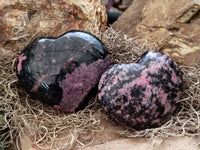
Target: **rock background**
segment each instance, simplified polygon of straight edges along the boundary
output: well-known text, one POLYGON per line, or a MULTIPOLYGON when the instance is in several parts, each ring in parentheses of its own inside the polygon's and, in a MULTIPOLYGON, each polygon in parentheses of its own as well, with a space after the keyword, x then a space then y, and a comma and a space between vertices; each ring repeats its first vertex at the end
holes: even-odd
POLYGON ((82 150, 199 150, 199 148, 196 144, 198 143, 193 139, 188 137, 181 137, 179 138, 171 137, 167 139, 161 144, 160 145, 157 143, 158 145, 154 144, 156 145, 152 146, 151 142, 141 138, 140 139, 134 138, 136 139, 128 139, 118 140, 114 141, 99 145, 88 147, 82 150))
POLYGON ((104 31, 105 27, 107 24, 106 8, 102 0, 64 0, 60 1, 52 0, 51 1, 47 0, 9 0, 5 1, 1 0, 0 3, 0 52, 8 52, 8 50, 16 51, 20 51, 30 42, 36 38, 43 36, 52 37, 57 37, 61 35, 70 30, 81 30, 86 31, 98 36, 100 32, 104 31))
POLYGON ((200 17, 200 0, 161 0, 134 0, 132 4, 122 15, 112 26, 116 30, 131 37, 140 36, 138 37, 147 40, 149 44, 154 44, 154 48, 159 51, 163 52, 170 56, 179 64, 187 65, 191 65, 200 64, 200 17))

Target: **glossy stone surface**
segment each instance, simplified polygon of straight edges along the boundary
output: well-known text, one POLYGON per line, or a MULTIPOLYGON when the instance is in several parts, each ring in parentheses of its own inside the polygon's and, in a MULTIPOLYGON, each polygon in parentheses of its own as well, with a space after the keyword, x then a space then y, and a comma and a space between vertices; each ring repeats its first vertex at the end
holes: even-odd
POLYGON ((29 44, 21 54, 19 57, 17 65, 17 74, 21 87, 28 93, 39 100, 65 112, 73 112, 82 108, 86 105, 92 94, 95 94, 97 85, 102 74, 106 70, 110 63, 109 55, 107 56, 106 48, 101 42, 101 41, 94 36, 88 33, 79 31, 72 31, 65 34, 60 37, 55 39, 51 38, 40 38, 29 44))
POLYGON ((149 128, 158 127, 165 123, 170 119, 176 108, 176 103, 179 99, 181 94, 181 90, 182 82, 180 77, 180 73, 178 67, 174 61, 170 58, 168 56, 158 52, 151 51, 144 54, 136 63, 126 64, 117 64, 109 68, 102 76, 100 80, 98 90, 99 90, 98 97, 99 101, 105 110, 111 118, 119 123, 138 130, 149 128))

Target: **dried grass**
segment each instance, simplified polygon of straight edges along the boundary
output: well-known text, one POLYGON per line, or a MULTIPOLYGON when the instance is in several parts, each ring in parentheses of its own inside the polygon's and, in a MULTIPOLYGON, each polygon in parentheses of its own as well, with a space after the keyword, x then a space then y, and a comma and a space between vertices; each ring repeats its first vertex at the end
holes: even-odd
MULTIPOLYGON (((90 105, 83 110, 76 113, 68 114, 63 113, 32 99, 19 88, 18 88, 15 70, 15 65, 18 54, 8 54, 0 57, 0 111, 5 112, 3 122, 0 126, 0 139, 5 139, 0 142, 0 146, 9 146, 10 143, 15 143, 17 149, 20 149, 20 142, 25 135, 27 135, 32 138, 32 141, 35 145, 44 149, 71 149, 75 144, 81 147, 89 145, 94 142, 95 134, 103 130, 102 120, 106 117, 96 101, 96 98, 92 99, 90 105)), ((183 94, 182 99, 178 102, 180 106, 180 110, 172 117, 172 119, 162 126, 158 128, 138 131, 121 127, 114 131, 123 136, 130 137, 143 137, 154 140, 154 139, 162 137, 162 138, 170 136, 182 136, 187 135, 200 137, 200 66, 193 67, 187 66, 179 66, 183 74, 183 94)), ((138 38, 129 38, 116 32, 112 28, 108 28, 102 36, 103 41, 107 47, 112 59, 113 63, 126 63, 135 61, 141 54, 153 48, 153 45, 149 45, 147 42, 138 38)))

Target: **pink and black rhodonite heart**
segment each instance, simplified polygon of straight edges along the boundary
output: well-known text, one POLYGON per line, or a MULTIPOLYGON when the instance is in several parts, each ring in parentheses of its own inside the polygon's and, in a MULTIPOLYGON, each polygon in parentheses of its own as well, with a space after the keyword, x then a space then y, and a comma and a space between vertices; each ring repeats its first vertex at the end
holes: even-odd
POLYGON ((19 83, 21 86, 27 93, 41 101, 65 112, 73 112, 83 108, 87 105, 88 101, 91 97, 97 93, 97 85, 102 74, 107 68, 110 64, 110 59, 107 54, 106 49, 102 42, 94 36, 88 33, 79 31, 71 31, 57 38, 41 38, 37 39, 28 45, 21 54, 18 59, 17 68, 17 76, 19 80, 19 83))
POLYGON ((179 69, 176 63, 170 58, 166 55, 155 51, 151 51, 144 54, 136 63, 124 64, 117 64, 108 68, 106 72, 102 76, 99 83, 98 91, 98 99, 104 109, 111 118, 121 124, 134 129, 139 130, 150 128, 158 127, 165 123, 169 120, 176 109, 176 102, 180 99, 182 86, 182 82, 179 69))

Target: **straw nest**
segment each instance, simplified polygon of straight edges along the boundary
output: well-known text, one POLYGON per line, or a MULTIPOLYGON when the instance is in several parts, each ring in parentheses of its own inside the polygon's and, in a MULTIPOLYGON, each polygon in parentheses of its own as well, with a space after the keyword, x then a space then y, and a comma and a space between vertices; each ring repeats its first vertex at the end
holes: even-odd
MULTIPOLYGON (((107 119, 107 117, 102 110, 94 97, 91 101, 89 105, 83 110, 76 113, 67 114, 61 112, 41 103, 41 102, 33 100, 18 87, 16 74, 15 71, 15 66, 16 60, 19 54, 17 53, 13 53, 0 56, 0 112, 4 114, 2 118, 2 122, 0 126, 0 146, 8 146, 12 143, 14 143, 18 150, 20 146, 20 142, 25 135, 31 137, 33 143, 37 146, 44 149, 71 149, 75 145, 79 147, 83 147, 92 144, 95 138, 94 136, 105 129, 101 121, 107 119)), ((200 66, 198 65, 193 67, 189 66, 179 66, 183 76, 183 93, 182 97, 178 103, 180 107, 174 116, 169 121, 159 128, 142 130, 143 131, 136 131, 133 129, 129 129, 121 127, 116 124, 117 130, 113 130, 113 132, 117 132, 120 136, 131 137, 144 137, 149 139, 164 138, 170 136, 182 136, 187 135, 200 137, 200 66)), ((129 63, 134 61, 143 53, 149 50, 153 49, 153 45, 148 45, 147 41, 141 40, 138 38, 127 38, 126 36, 116 32, 112 28, 108 28, 100 37, 107 47, 112 59, 112 63, 129 63)))

